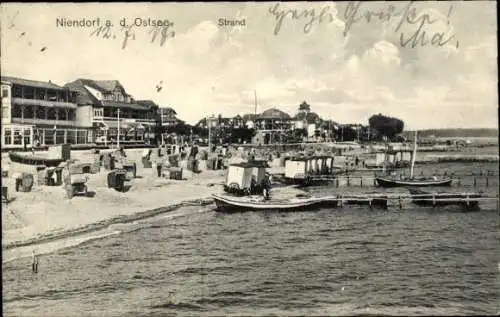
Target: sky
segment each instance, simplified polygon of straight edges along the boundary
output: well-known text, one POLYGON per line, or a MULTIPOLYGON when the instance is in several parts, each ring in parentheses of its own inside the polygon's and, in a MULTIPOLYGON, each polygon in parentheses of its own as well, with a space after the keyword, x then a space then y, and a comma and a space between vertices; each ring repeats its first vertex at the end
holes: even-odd
POLYGON ((380 113, 402 119, 406 129, 465 128, 498 128, 496 2, 469 1, 465 2, 409 2, 337 3, 331 2, 267 3, 109 3, 59 4, 51 3, 1 4, 1 74, 51 82, 61 85, 79 78, 102 80, 119 80, 127 92, 137 100, 149 99, 164 107, 174 107, 180 118, 194 124, 204 116, 214 114, 229 116, 254 112, 255 100, 258 113, 275 106, 294 116, 301 101, 306 101, 321 117, 343 123, 366 123, 371 115, 380 113), (153 40, 154 27, 133 25, 128 31, 119 26, 123 17, 129 25, 137 19, 168 20, 174 24, 163 29, 169 36, 161 46, 160 35, 153 40), (58 17, 73 20, 93 20, 99 18, 102 28, 99 35, 96 27, 63 27, 56 24, 58 17), (219 19, 244 20, 245 26, 219 26, 219 19), (423 34, 429 44, 412 43, 412 38, 423 34), (107 19, 112 23, 108 30, 104 26, 107 19))

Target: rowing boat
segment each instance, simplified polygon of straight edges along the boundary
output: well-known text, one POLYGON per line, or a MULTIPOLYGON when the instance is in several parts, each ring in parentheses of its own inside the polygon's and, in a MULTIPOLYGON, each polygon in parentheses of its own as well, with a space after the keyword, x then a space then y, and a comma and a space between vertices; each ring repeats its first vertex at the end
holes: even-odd
POLYGON ((253 195, 254 196, 237 197, 226 195, 213 194, 212 196, 215 202, 218 211, 229 212, 254 211, 301 211, 314 209, 322 207, 335 207, 338 205, 338 201, 337 197, 298 197, 286 199, 265 199, 265 197, 253 195))
POLYGON ((54 158, 42 157, 29 154, 25 155, 19 153, 13 152, 9 152, 9 157, 12 162, 23 164, 32 165, 44 165, 48 167, 57 167, 62 161, 63 163, 63 159, 59 158, 54 158))

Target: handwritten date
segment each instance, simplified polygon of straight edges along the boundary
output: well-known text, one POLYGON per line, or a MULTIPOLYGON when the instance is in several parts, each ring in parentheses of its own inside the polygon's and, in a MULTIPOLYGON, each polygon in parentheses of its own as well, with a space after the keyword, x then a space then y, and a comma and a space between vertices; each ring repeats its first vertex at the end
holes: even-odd
MULTIPOLYGON (((122 26, 120 30, 116 33, 112 26, 101 26, 95 29, 91 32, 90 37, 98 38, 103 39, 111 40, 121 39, 121 48, 125 49, 130 41, 136 40, 136 28, 134 24, 127 26, 122 26)), ((175 37, 175 32, 176 31, 172 30, 173 23, 169 23, 169 24, 161 26, 154 26, 149 29, 148 34, 150 37, 150 43, 154 43, 157 42, 162 47, 168 39, 175 37)))

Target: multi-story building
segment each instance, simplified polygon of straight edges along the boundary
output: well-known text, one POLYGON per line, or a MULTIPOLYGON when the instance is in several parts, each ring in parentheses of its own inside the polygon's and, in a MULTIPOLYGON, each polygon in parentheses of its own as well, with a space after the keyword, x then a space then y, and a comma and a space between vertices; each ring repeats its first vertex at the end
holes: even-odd
POLYGON ((260 130, 288 130, 292 128, 292 120, 289 114, 280 110, 276 108, 272 108, 263 112, 255 117, 255 126, 260 130))
POLYGON ((265 111, 258 115, 254 119, 254 126, 257 131, 252 141, 253 143, 258 144, 267 144, 276 142, 280 142, 284 134, 293 127, 293 123, 292 119, 290 115, 276 108, 272 108, 265 111))
POLYGON ((172 108, 168 107, 159 107, 158 109, 158 113, 160 117, 161 124, 163 127, 170 126, 177 124, 179 122, 176 111, 172 108))
POLYGON ((152 101, 145 101, 137 102, 126 91, 118 80, 100 80, 78 79, 64 86, 78 92, 78 96, 76 102, 78 106, 78 110, 77 117, 87 125, 92 127, 94 134, 94 142, 99 143, 116 142, 119 137, 120 142, 140 143, 150 141, 156 124, 156 118, 157 106, 152 101))
POLYGON ((76 92, 67 87, 62 87, 50 82, 45 82, 5 76, 1 76, 2 116, 1 145, 5 148, 30 148, 36 145, 51 145, 67 143, 78 144, 86 144, 92 141, 92 131, 88 129, 77 120, 76 92))

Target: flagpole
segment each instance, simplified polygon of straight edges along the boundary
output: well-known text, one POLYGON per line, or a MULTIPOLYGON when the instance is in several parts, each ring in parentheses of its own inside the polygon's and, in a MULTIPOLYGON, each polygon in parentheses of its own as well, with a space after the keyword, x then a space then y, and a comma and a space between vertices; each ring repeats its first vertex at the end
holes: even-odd
POLYGON ((208 152, 211 153, 211 125, 209 119, 208 115, 206 120, 208 127, 208 148, 209 146, 208 152))
POLYGON ((256 90, 254 90, 254 115, 258 114, 257 113, 257 97, 256 90))
POLYGON ((119 149, 120 145, 120 110, 118 107, 117 114, 118 123, 117 132, 118 136, 117 137, 117 146, 119 149))

